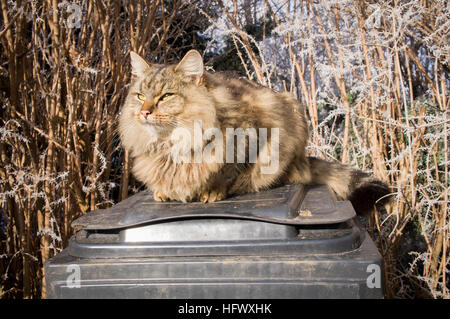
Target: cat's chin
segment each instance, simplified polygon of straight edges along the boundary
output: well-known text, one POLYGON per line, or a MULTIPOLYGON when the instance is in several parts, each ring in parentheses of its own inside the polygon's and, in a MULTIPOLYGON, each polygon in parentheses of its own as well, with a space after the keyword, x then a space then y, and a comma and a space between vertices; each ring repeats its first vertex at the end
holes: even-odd
POLYGON ((145 127, 145 129, 151 132, 156 135, 165 135, 169 133, 170 133, 171 129, 169 126, 157 123, 143 122, 140 123, 145 127))

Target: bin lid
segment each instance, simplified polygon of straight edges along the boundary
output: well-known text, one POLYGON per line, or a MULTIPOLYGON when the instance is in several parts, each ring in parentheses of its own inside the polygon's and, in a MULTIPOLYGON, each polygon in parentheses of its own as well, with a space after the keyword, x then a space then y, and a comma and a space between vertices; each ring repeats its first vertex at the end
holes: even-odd
POLYGON ((250 220, 289 225, 315 225, 332 224, 344 222, 355 217, 355 212, 349 201, 337 202, 327 187, 323 185, 308 186, 299 184, 294 184, 255 193, 232 197, 224 200, 210 203, 194 202, 189 203, 173 202, 158 202, 153 199, 153 194, 149 191, 142 191, 107 209, 101 209, 93 211, 79 218, 72 222, 72 227, 76 229, 95 230, 108 230, 128 228, 140 225, 183 219, 216 218, 228 218, 250 220))
POLYGON ((270 256, 285 254, 324 253, 339 253, 349 251, 358 247, 361 241, 361 232, 354 222, 355 213, 349 201, 337 202, 326 186, 287 185, 282 187, 252 194, 234 197, 221 201, 206 204, 202 203, 155 202, 151 192, 143 191, 110 208, 91 212, 75 220, 71 225, 78 231, 69 243, 69 255, 84 258, 121 258, 175 256, 265 255, 270 256))

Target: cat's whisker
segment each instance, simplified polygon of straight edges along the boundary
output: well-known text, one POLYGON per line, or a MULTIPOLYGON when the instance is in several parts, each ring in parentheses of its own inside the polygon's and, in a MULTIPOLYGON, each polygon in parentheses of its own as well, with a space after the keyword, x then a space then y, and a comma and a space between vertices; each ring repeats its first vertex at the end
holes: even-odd
POLYGON ((194 120, 190 120, 177 117, 175 117, 175 120, 185 124, 189 124, 190 125, 194 123, 194 120))
POLYGON ((101 149, 105 148, 107 149, 111 147, 116 142, 120 144, 120 142, 118 141, 120 138, 120 134, 118 125, 114 125, 116 126, 112 129, 111 129, 109 133, 110 139, 107 138, 103 139, 102 140, 99 144, 99 148, 101 149))

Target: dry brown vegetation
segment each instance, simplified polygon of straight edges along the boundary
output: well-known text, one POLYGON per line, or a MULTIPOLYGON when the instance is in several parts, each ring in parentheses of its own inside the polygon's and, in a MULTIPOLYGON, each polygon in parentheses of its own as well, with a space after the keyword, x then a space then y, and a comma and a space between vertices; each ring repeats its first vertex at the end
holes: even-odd
POLYGON ((91 210, 106 207, 125 198, 140 187, 130 174, 128 156, 121 149, 116 130, 117 117, 126 92, 129 75, 128 52, 133 49, 151 61, 162 63, 178 60, 188 49, 205 46, 210 63, 226 55, 235 55, 248 78, 277 89, 290 91, 306 106, 310 120, 312 154, 349 163, 371 171, 392 185, 396 200, 387 211, 379 212, 369 221, 368 230, 376 241, 385 260, 385 284, 387 297, 449 297, 449 243, 448 182, 449 85, 449 4, 444 1, 325 1, 299 0, 287 1, 253 0, 209 2, 205 1, 62 1, 0 0, 0 201, 0 296, 4 298, 33 298, 45 296, 43 263, 66 246, 71 234, 70 221, 91 210), (198 31, 211 38, 209 42, 199 43, 198 31), (80 8, 81 19, 78 25, 73 3, 80 8), (249 25, 257 26, 263 33, 253 32, 249 25), (231 44, 223 49, 224 40, 231 44))

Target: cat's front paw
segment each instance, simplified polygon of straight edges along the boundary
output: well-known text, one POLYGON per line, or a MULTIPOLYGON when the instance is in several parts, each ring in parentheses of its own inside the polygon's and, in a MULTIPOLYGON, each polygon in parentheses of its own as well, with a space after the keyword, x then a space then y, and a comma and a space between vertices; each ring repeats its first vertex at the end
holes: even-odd
POLYGON ((219 201, 225 198, 226 196, 225 192, 216 190, 212 190, 208 191, 205 191, 201 193, 199 198, 200 200, 201 201, 205 203, 208 202, 212 202, 219 201))
POLYGON ((165 195, 161 192, 159 191, 154 191, 153 196, 155 201, 162 202, 169 201, 170 199, 165 195))

